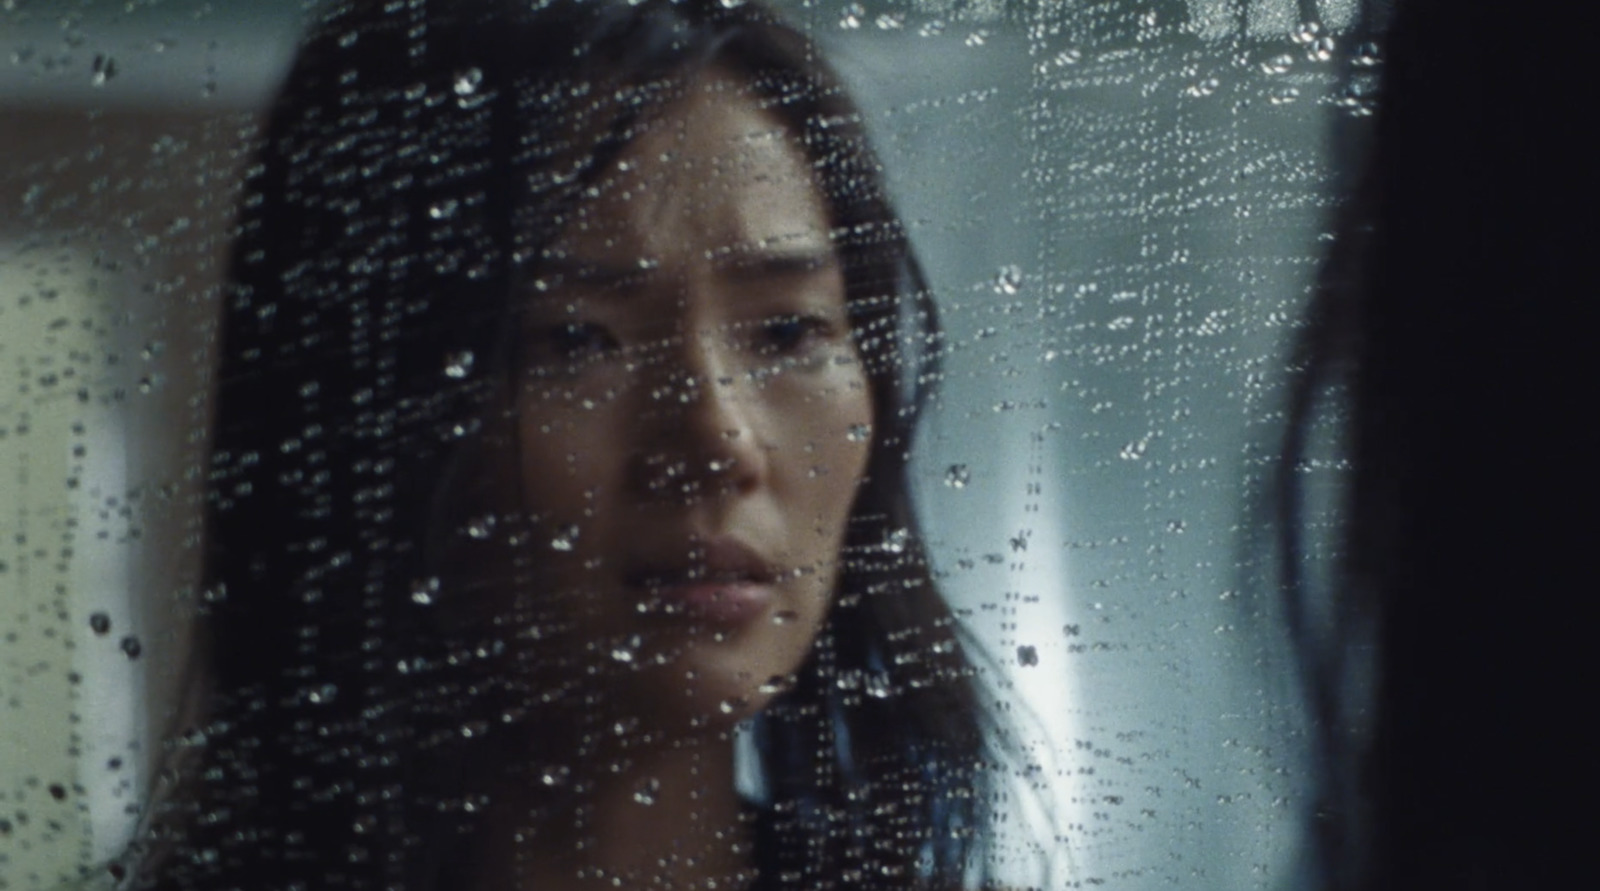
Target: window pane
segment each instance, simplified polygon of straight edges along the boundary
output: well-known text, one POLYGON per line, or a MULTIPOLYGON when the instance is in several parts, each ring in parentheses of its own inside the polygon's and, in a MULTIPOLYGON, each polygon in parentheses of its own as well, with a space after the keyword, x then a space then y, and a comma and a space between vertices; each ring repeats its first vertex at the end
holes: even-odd
MULTIPOLYGON (((159 801, 183 803, 187 770, 240 743, 193 684, 218 654, 192 661, 195 618, 233 614, 238 590, 214 584, 217 537, 241 534, 230 504, 271 504, 253 486, 316 489, 324 449, 339 475, 375 474, 372 497, 457 542, 539 548, 489 632, 403 612, 482 584, 464 570, 395 574, 337 542, 371 542, 388 518, 301 535, 283 569, 298 610, 373 627, 375 726, 446 726, 473 737, 471 674, 399 675, 456 656, 393 629, 428 628, 471 649, 509 645, 527 680, 515 695, 550 701, 547 659, 505 628, 559 636, 527 580, 575 552, 592 574, 624 559, 595 545, 607 508, 551 521, 529 476, 600 460, 606 436, 538 454, 529 443, 652 387, 691 408, 628 414, 669 440, 630 443, 643 490, 723 504, 731 490, 800 468, 808 518, 845 506, 821 556, 722 554, 687 531, 682 547, 631 570, 642 613, 669 610, 670 570, 714 575, 707 591, 854 560, 910 580, 918 549, 955 618, 983 701, 998 719, 976 857, 1000 886, 1277 887, 1301 881, 1313 747, 1262 531, 1282 429, 1286 350, 1327 241, 1347 147, 1358 146, 1376 60, 1353 0, 1041 3, 933 0, 783 2, 783 12, 838 71, 881 161, 891 219, 902 222, 944 329, 932 343, 917 341, 924 290, 901 287, 887 312, 863 299, 844 211, 860 194, 769 185, 826 168, 817 131, 768 156, 747 126, 734 164, 693 166, 698 141, 633 157, 634 131, 595 167, 584 223, 536 240, 533 203, 509 201, 507 230, 488 225, 503 195, 533 194, 535 174, 484 189, 467 160, 505 89, 528 121, 586 121, 569 101, 499 84, 489 63, 428 72, 380 102, 368 69, 333 74, 372 115, 267 156, 268 109, 310 18, 299 3, 5 5, 0 284, 0 694, 0 888, 47 887, 137 867, 123 852, 159 801), (347 200, 335 164, 293 154, 297 145, 403 169, 436 196, 415 213, 349 204, 343 232, 309 239, 304 269, 260 261, 295 300, 324 289, 338 319, 306 302, 250 302, 228 272, 236 237, 278 206, 347 200), (504 351, 453 346, 472 320, 409 328, 447 297, 401 298, 423 276, 467 294, 502 261, 523 290, 562 298, 519 313, 504 351), (909 460, 910 514, 865 511, 855 498, 893 421, 874 412, 920 385, 935 387, 909 460), (736 421, 798 380, 812 386, 771 416, 835 419, 839 434, 771 433, 764 452, 683 443, 725 386, 736 421), (447 357, 421 390, 400 358, 392 388, 393 427, 366 453, 347 444, 382 424, 363 414, 361 350, 447 357), (423 453, 440 455, 435 489, 515 490, 529 502, 459 514, 443 494, 422 510, 400 504, 419 480, 376 478, 423 453), (268 450, 213 453, 229 392, 260 394, 268 450), (416 447, 404 425, 457 399, 509 407, 416 447), (260 388, 227 389, 245 335, 278 353, 260 388), (459 130, 415 128, 415 144, 443 160, 412 170, 403 138, 408 103, 459 130), (620 290, 682 314, 591 316, 620 290), (695 302, 702 280, 779 303, 695 302), (325 591, 310 581, 313 566, 374 589, 325 591), (355 602, 352 619, 313 605, 310 591, 355 602), (820 231, 816 256, 767 256, 771 244, 804 245, 820 231), (470 388, 516 366, 515 393, 470 388), (628 216, 652 194, 680 218, 628 216), (816 273, 838 251, 840 293, 816 273), (544 417, 532 392, 577 414, 544 417), (874 348, 864 318, 900 340, 874 348), (726 170, 759 169, 763 192, 726 170), (617 381, 578 386, 615 362, 617 381), (848 476, 839 496, 815 480, 848 476), (350 346, 320 354, 319 337, 350 346)), ((876 687, 948 656, 945 639, 910 621, 861 668, 814 668, 825 647, 809 637, 763 692, 720 699, 724 712, 751 719, 820 670, 841 710, 869 708, 904 691, 876 687)), ((305 742, 356 693, 330 680, 340 633, 307 620, 294 628, 307 656, 269 672, 309 729, 251 738, 262 764, 291 736, 305 742)), ((411 828, 351 828, 409 850, 435 843, 392 790, 422 787, 447 809, 474 809, 389 765, 312 785, 411 828)), ((739 725, 738 790, 755 812, 783 797, 766 715, 739 725)), ((645 634, 611 628, 592 637, 618 685, 651 659, 682 668, 645 634)), ((426 3, 391 3, 389 31, 364 26, 326 40, 428 46, 426 3)), ((1331 429, 1306 467, 1314 523, 1330 528, 1341 465, 1331 429)), ((784 134, 786 118, 725 116, 732 99, 683 116, 699 139, 755 119, 784 134)), ((599 782, 549 759, 504 774, 530 786, 599 782)), ((888 786, 864 754, 821 752, 848 784, 888 786)), ((542 130, 520 147, 559 188, 559 144, 542 130)), ((354 764, 362 735, 334 728, 322 764, 354 764)), ((900 842, 911 872, 932 876, 939 844, 900 842)), ((645 98, 639 133, 685 108, 645 98)), ((251 828, 243 807, 181 819, 251 828)), ((925 798, 954 794, 927 755, 925 798)), ((639 787, 639 807, 660 806, 655 776, 639 787)), ((579 685, 601 715, 610 688, 579 685)), ((612 123, 564 130, 574 146, 612 123)), ((602 154, 573 149, 573 171, 602 154)), ((845 570, 828 596, 852 595, 845 570)))

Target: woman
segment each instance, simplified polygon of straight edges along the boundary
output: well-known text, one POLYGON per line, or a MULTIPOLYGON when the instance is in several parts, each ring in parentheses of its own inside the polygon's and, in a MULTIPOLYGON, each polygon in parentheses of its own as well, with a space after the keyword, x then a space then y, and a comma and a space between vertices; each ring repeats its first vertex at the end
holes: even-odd
POLYGON ((178 786, 155 815, 145 874, 165 888, 963 887, 984 882, 985 721, 953 620, 931 581, 908 500, 906 453, 933 368, 937 321, 901 225, 887 202, 857 111, 806 39, 752 3, 396 2, 345 4, 308 37, 276 105, 246 189, 225 312, 208 515, 206 613, 199 660, 205 721, 179 738, 178 786), (734 770, 741 738, 756 755, 741 794, 734 770))

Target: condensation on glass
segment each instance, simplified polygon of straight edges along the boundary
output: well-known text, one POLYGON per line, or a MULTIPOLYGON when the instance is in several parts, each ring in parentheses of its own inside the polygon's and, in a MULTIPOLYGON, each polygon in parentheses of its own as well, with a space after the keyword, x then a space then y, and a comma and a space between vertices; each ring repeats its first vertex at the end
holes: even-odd
MULTIPOLYGON (((972 639, 983 688, 1009 722, 1013 755, 998 766, 988 835, 998 882, 1016 887, 1291 887, 1302 878, 1312 744, 1260 534, 1281 431, 1285 350, 1327 244, 1340 174, 1331 151, 1360 128, 1379 60, 1352 0, 1110 0, 1096 3, 792 0, 783 10, 828 53, 862 106, 890 188, 943 319, 942 374, 912 462, 913 491, 933 575, 972 639)), ((0 153, 0 710, 0 889, 42 889, 110 879, 174 748, 204 747, 203 733, 187 736, 181 688, 193 618, 222 593, 199 584, 223 269, 266 108, 308 15, 300 3, 8 2, 0 3, 0 153)), ((1301 467, 1317 492, 1331 491, 1343 466, 1331 446, 1301 467)), ((440 386, 470 376, 474 356, 462 355, 440 386)), ((424 577, 407 595, 425 602, 433 593, 424 577)))

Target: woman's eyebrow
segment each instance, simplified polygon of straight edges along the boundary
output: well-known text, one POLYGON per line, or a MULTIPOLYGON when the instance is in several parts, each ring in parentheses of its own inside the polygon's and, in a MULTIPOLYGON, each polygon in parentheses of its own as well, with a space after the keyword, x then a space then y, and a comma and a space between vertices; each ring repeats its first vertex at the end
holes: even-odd
POLYGON ((713 257, 712 261, 719 270, 742 276, 777 276, 807 273, 830 268, 839 262, 836 250, 830 244, 813 245, 790 245, 782 246, 760 245, 736 247, 713 257))
POLYGON ((566 283, 575 283, 601 288, 618 287, 640 283, 653 276, 657 268, 656 264, 646 261, 627 263, 564 256, 547 258, 541 263, 537 278, 544 280, 558 279, 566 283))

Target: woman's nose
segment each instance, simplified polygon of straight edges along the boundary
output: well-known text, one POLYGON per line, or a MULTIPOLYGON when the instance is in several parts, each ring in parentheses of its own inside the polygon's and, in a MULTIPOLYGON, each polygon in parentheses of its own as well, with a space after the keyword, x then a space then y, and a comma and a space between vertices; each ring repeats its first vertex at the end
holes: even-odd
POLYGON ((767 444, 761 440, 761 410, 753 382, 744 380, 726 337, 713 332, 685 336, 676 349, 671 349, 647 390, 651 404, 643 414, 655 422, 647 424, 635 468, 638 487, 654 497, 689 499, 745 494, 758 487, 767 474, 767 444))

